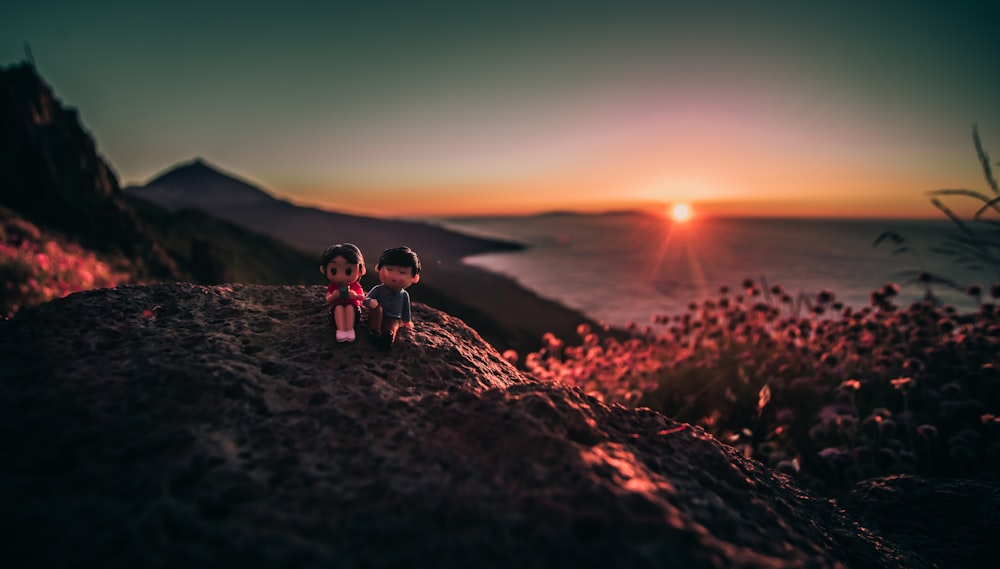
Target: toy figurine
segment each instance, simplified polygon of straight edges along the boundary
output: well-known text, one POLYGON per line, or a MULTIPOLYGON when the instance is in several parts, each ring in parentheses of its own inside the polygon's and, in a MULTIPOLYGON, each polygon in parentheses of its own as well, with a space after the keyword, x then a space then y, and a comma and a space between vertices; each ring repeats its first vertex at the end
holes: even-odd
POLYGON ((329 308, 330 317, 336 328, 336 341, 341 342, 353 342, 356 338, 355 323, 360 312, 360 307, 365 297, 363 288, 358 281, 366 270, 363 255, 357 246, 348 243, 329 246, 322 255, 320 270, 329 280, 326 297, 329 308))
POLYGON ((398 330, 401 325, 407 328, 412 328, 409 296, 406 288, 419 281, 421 266, 417 254, 408 247, 403 246, 384 250, 376 266, 381 284, 374 286, 367 295, 366 302, 369 309, 369 318, 370 338, 380 347, 389 348, 393 345, 398 330))

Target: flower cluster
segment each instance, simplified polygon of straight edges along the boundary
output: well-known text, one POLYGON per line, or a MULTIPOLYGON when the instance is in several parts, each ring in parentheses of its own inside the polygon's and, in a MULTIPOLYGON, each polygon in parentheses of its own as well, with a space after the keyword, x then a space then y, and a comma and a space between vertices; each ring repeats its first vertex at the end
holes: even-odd
POLYGON ((523 368, 537 378, 570 383, 611 403, 651 407, 674 418, 700 425, 719 438, 777 469, 796 475, 818 490, 842 489, 871 476, 908 472, 960 476, 1000 472, 1000 285, 989 288, 989 299, 978 288, 979 309, 968 314, 927 300, 902 308, 893 303, 899 287, 890 283, 872 294, 871 306, 857 309, 840 305, 831 291, 794 299, 780 287, 763 287, 748 279, 735 293, 724 287, 719 297, 690 305, 686 314, 654 317, 650 327, 629 326, 630 337, 601 336, 582 326, 580 345, 568 346, 550 334, 543 349, 524 357, 523 368))
POLYGON ((642 398, 643 394, 656 388, 658 375, 665 365, 657 345, 640 337, 631 338, 620 341, 612 336, 603 339, 586 324, 581 324, 577 330, 583 341, 579 346, 565 346, 563 341, 548 333, 543 336, 544 347, 538 352, 528 353, 523 366, 539 379, 560 381, 581 387, 589 394, 607 402, 634 405, 642 398))
POLYGON ((22 220, 8 220, 3 228, 0 244, 0 317, 10 317, 23 308, 32 306, 79 291, 95 288, 112 287, 130 280, 128 273, 114 270, 108 263, 98 259, 96 255, 74 244, 65 244, 44 235, 35 227, 22 220))

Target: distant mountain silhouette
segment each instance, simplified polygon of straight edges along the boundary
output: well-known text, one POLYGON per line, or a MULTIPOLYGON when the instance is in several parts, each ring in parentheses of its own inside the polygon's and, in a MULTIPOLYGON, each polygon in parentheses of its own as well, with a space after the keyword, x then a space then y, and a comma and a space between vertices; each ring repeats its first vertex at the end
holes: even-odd
POLYGON ((222 171, 199 159, 175 166, 141 187, 132 186, 125 188, 125 192, 170 210, 186 208, 198 209, 253 230, 262 232, 317 255, 328 245, 345 241, 357 244, 373 266, 380 252, 387 248, 405 244, 417 250, 424 265, 432 267, 473 254, 503 250, 521 250, 524 245, 461 234, 427 223, 360 216, 301 206, 274 197, 266 191, 222 171))
POLYGON ((329 244, 352 242, 361 248, 370 271, 361 281, 366 288, 378 283, 374 270, 380 252, 391 247, 407 244, 419 253, 423 268, 421 281, 410 289, 413 299, 443 310, 466 321, 498 348, 537 349, 545 331, 561 337, 573 337, 578 323, 588 320, 577 312, 525 290, 512 280, 462 263, 463 257, 490 252, 522 250, 525 245, 460 234, 428 223, 359 216, 300 206, 275 198, 263 190, 219 170, 200 159, 173 167, 143 186, 125 188, 125 194, 167 208, 188 208, 200 210, 256 232, 267 234, 314 256, 313 269, 319 278, 318 264, 321 253, 329 244))
MULTIPOLYGON (((255 186, 206 163, 202 158, 196 158, 190 162, 178 165, 159 175, 134 194, 172 211, 188 208, 210 211, 237 206, 268 205, 278 200, 255 186)), ((127 186, 126 191, 133 191, 139 188, 127 186)))

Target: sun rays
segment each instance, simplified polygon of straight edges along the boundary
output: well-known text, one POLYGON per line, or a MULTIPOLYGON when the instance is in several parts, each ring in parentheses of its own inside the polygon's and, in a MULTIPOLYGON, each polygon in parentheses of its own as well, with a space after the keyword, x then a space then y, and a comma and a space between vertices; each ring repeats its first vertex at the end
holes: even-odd
POLYGON ((658 227, 642 229, 641 233, 654 235, 658 243, 643 272, 644 280, 651 284, 657 281, 661 281, 668 264, 675 264, 677 273, 686 273, 686 277, 679 280, 694 284, 697 294, 706 294, 710 293, 702 261, 704 253, 698 243, 704 243, 707 236, 701 234, 706 231, 707 226, 693 222, 693 211, 687 203, 678 203, 671 207, 663 218, 656 220, 658 227))

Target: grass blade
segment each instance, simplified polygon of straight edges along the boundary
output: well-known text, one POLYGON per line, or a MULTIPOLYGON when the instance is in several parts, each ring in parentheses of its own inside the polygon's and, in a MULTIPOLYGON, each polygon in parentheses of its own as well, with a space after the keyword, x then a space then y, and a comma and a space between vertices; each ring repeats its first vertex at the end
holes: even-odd
POLYGON ((982 145, 977 125, 973 125, 973 138, 978 157, 983 169, 984 175, 988 183, 994 194, 1000 195, 1000 189, 996 180, 993 174, 988 155, 982 145))

